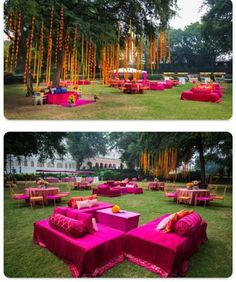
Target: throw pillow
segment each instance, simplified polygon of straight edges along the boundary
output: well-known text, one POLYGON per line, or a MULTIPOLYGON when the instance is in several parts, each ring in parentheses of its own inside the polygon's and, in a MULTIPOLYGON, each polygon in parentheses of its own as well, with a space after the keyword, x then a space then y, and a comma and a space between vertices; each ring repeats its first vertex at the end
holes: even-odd
POLYGON ((53 213, 55 214, 56 213, 61 214, 65 216, 66 216, 67 212, 67 208, 57 207, 55 208, 53 213))
POLYGON ((161 230, 165 228, 170 219, 172 218, 173 214, 170 215, 166 217, 160 221, 156 228, 157 230, 161 230))
POLYGON ((78 211, 74 209, 68 208, 66 214, 67 217, 75 219, 78 219, 78 211))
POLYGON ((89 202, 88 200, 83 200, 85 201, 76 201, 77 205, 78 210, 79 209, 86 208, 90 207, 89 202))
POLYGON ((93 230, 97 232, 98 230, 98 228, 97 223, 95 218, 92 218, 92 220, 93 230))
POLYGON ((93 231, 92 216, 92 214, 90 214, 78 212, 77 214, 77 218, 78 220, 83 222, 84 223, 86 227, 86 231, 89 233, 92 233, 93 231))
POLYGON ((90 207, 92 207, 98 205, 98 200, 96 199, 91 199, 93 200, 88 200, 90 207))

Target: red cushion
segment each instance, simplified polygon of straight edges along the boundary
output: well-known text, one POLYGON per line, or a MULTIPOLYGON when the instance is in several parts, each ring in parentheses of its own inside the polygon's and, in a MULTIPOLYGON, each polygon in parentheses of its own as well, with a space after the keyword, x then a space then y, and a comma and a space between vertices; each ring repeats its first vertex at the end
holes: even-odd
POLYGON ((202 221, 202 219, 199 214, 198 214, 194 212, 184 217, 177 221, 175 225, 174 230, 178 235, 183 236, 187 236, 191 234, 196 231, 196 230, 200 225, 202 221))
POLYGON ((49 219, 49 223, 52 228, 56 229, 61 232, 73 237, 79 237, 83 236, 86 232, 86 227, 84 223, 84 222, 67 217, 61 214, 55 213, 49 219))

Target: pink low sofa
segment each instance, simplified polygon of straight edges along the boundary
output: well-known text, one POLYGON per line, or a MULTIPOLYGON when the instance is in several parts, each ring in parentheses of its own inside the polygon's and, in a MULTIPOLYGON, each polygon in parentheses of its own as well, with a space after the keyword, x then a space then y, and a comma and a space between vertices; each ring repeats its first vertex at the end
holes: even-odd
POLYGON ((138 187, 136 183, 130 183, 126 185, 128 195, 129 194, 141 194, 143 193, 143 189, 138 187))
POLYGON ((162 277, 170 277, 183 276, 186 274, 188 267, 188 258, 198 250, 199 246, 207 240, 206 230, 207 226, 206 222, 201 219, 197 226, 189 236, 181 236, 174 232, 166 233, 162 230, 157 230, 156 227, 160 221, 169 215, 166 214, 156 219, 126 233, 125 244, 125 254, 128 260, 153 272, 160 275, 162 277))
POLYGON ((93 194, 96 194, 100 196, 112 197, 116 197, 121 195, 121 193, 120 189, 113 189, 110 185, 105 183, 106 184, 102 184, 98 185, 98 187, 93 189, 93 194))
MULTIPOLYGON (((41 247, 46 248, 65 262, 68 266, 71 272, 72 277, 94 277, 102 275, 106 271, 124 260, 124 231, 116 230, 101 224, 97 223, 98 231, 88 233, 88 232, 81 237, 74 237, 52 227, 50 223, 50 219, 44 219, 34 223, 34 242, 41 247)), ((77 221, 77 220, 72 217, 68 220, 77 221)), ((68 219, 67 215, 65 219, 68 219)))

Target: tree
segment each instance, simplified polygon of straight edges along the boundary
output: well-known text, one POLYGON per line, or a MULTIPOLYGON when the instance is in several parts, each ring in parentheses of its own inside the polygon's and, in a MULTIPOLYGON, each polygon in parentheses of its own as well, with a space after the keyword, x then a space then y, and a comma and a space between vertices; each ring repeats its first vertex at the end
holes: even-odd
POLYGON ((6 164, 7 156, 17 156, 15 157, 24 156, 39 155, 39 160, 44 160, 48 158, 53 159, 57 156, 63 157, 65 153, 65 145, 63 141, 66 136, 66 133, 52 132, 54 133, 42 132, 7 132, 4 137, 4 160, 6 164))
MULTIPOLYGON (((70 35, 70 45, 72 44, 73 38, 74 27, 77 26, 79 31, 79 38, 81 41, 81 33, 83 32, 87 41, 91 37, 94 44, 97 45, 97 51, 105 43, 115 43, 117 36, 117 26, 120 25, 121 39, 125 37, 129 33, 130 19, 137 35, 142 36, 145 34, 154 34, 158 28, 166 28, 169 19, 175 14, 176 0, 157 0, 153 1, 145 0, 133 0, 129 1, 117 0, 110 1, 106 0, 75 0, 71 1, 65 0, 32 0, 28 1, 20 0, 7 0, 4 4, 4 8, 5 22, 11 10, 15 15, 20 11, 24 11, 23 26, 21 37, 21 42, 25 47, 26 38, 30 32, 31 26, 32 16, 36 17, 35 28, 35 37, 39 38, 41 22, 44 22, 45 28, 45 38, 48 38, 50 27, 50 11, 54 10, 53 30, 55 30, 60 21, 60 11, 63 6, 64 12, 64 25, 62 35, 64 43, 66 36, 66 29, 70 35)), ((57 63, 56 65, 54 56, 52 66, 54 74, 53 79, 53 85, 58 86, 62 65, 62 50, 59 50, 57 63)), ((53 50, 55 48, 56 36, 56 32, 52 33, 53 50)), ((9 35, 9 26, 5 23, 4 32, 9 35)), ((49 40, 45 40, 45 44, 47 44, 49 40)), ((46 45, 45 50, 49 49, 46 45)), ((77 47, 81 47, 79 43, 77 47)), ((25 54, 24 48, 22 52, 25 54)))
POLYGON ((218 51, 218 55, 226 53, 232 53, 232 0, 205 0, 204 3, 209 8, 205 15, 202 17, 203 27, 203 35, 205 39, 210 45, 215 47, 218 51))
POLYGON ((98 155, 98 154, 105 155, 106 151, 106 144, 107 142, 106 137, 104 133, 96 132, 78 132, 74 133, 70 133, 69 132, 67 141, 68 149, 68 150, 72 157, 77 163, 77 169, 80 169, 84 160, 88 158, 92 158, 98 155))
POLYGON ((138 133, 115 133, 111 134, 113 140, 122 153, 122 159, 129 162, 131 159, 133 164, 138 164, 139 156, 142 151, 148 150, 150 154, 155 154, 159 151, 163 151, 167 148, 176 148, 178 152, 178 164, 180 167, 183 163, 187 163, 194 158, 199 160, 201 175, 201 181, 203 185, 206 185, 206 175, 205 162, 209 159, 225 163, 229 171, 232 170, 232 137, 230 134, 221 132, 217 133, 203 132, 161 132, 142 132, 138 133), (133 148, 134 146, 136 150, 129 150, 129 148, 133 148))
POLYGON ((214 45, 209 44, 205 39, 202 34, 203 25, 197 22, 192 24, 188 26, 183 30, 179 29, 175 30, 175 29, 171 30, 172 48, 171 55, 172 53, 172 65, 186 65, 188 69, 193 68, 200 69, 204 66, 214 66, 215 61, 218 54, 218 49, 216 49, 214 45))
POLYGON ((138 163, 139 155, 141 151, 141 147, 139 143, 140 133, 134 133, 129 132, 123 133, 119 132, 119 133, 114 132, 109 134, 109 140, 110 146, 117 149, 121 154, 121 161, 126 163, 126 164, 129 169, 133 169, 137 167, 138 163))

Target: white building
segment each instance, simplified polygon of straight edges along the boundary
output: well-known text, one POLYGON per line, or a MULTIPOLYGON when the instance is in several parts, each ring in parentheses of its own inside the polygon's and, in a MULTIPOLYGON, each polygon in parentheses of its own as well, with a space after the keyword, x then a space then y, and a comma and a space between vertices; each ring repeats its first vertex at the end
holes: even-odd
MULTIPOLYGON (((54 159, 53 161, 48 159, 43 162, 39 162, 39 156, 32 156, 26 157, 22 156, 20 157, 8 156, 5 171, 5 173, 16 173, 18 174, 25 173, 29 174, 36 173, 37 170, 41 170, 53 172, 65 172, 63 173, 70 172, 76 172, 76 161, 73 160, 69 154, 62 159, 54 159)), ((111 152, 104 156, 99 156, 95 158, 87 159, 82 163, 81 169, 104 168, 117 169, 121 167, 121 162, 119 154, 115 152, 111 152)), ((127 166, 123 165, 123 169, 127 166)))

